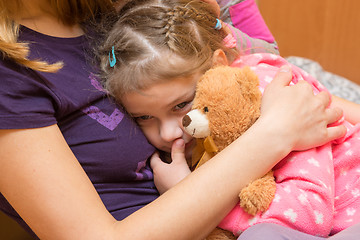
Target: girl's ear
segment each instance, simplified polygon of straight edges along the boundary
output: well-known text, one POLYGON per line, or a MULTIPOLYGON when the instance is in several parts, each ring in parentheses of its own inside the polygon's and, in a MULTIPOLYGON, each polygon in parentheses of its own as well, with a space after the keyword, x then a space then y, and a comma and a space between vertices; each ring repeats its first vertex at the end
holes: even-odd
POLYGON ((212 68, 219 66, 225 66, 229 65, 228 60, 225 53, 222 49, 218 49, 213 53, 212 62, 212 68))

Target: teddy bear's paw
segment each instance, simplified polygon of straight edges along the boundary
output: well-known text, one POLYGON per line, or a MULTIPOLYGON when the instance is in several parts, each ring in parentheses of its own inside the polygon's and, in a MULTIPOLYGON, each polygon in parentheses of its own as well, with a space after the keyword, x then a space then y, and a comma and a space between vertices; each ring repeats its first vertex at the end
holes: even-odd
POLYGON ((263 212, 267 210, 275 196, 276 186, 272 172, 270 172, 262 178, 256 180, 250 184, 240 192, 239 196, 240 198, 240 205, 244 211, 254 216, 255 215, 260 212, 263 212))

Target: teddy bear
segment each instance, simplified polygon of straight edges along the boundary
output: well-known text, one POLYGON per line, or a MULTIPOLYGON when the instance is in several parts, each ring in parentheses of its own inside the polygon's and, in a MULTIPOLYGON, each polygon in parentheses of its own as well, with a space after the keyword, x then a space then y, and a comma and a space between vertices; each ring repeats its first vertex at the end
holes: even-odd
MULTIPOLYGON (((193 152, 192 160, 188 163, 193 171, 235 140, 251 126, 257 120, 260 115, 261 95, 259 88, 259 81, 257 76, 249 67, 241 68, 236 68, 228 66, 218 66, 207 71, 198 81, 191 111, 183 117, 183 126, 185 131, 197 139, 197 144, 193 152)), ((248 213, 252 215, 266 211, 275 196, 276 186, 272 170, 263 177, 254 181, 239 192, 240 206, 248 213)), ((224 230, 217 228, 206 238, 207 240, 224 239, 235 239, 235 237, 224 230)))

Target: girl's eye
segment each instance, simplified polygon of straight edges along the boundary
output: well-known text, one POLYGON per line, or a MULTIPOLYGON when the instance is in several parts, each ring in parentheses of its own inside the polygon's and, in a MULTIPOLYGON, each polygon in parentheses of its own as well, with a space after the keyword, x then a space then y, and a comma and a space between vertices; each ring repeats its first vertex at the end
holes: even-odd
POLYGON ((135 117, 135 120, 138 121, 144 121, 152 119, 152 116, 148 115, 142 115, 144 116, 135 117))
POLYGON ((190 101, 186 102, 183 102, 175 106, 175 110, 180 110, 184 108, 190 104, 192 103, 192 101, 188 102, 190 101))

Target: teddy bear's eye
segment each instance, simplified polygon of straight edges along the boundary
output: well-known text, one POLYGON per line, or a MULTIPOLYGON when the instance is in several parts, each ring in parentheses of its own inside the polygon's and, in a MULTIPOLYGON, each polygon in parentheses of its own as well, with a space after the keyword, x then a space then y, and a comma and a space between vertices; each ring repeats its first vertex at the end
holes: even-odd
POLYGON ((204 109, 203 109, 205 113, 208 112, 209 112, 208 107, 204 107, 204 109))

